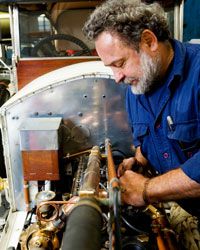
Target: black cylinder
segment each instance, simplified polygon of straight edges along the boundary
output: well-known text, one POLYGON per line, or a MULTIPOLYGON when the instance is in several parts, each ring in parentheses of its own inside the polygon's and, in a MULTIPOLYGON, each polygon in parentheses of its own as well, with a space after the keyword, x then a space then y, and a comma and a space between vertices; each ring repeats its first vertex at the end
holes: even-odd
POLYGON ((100 210, 96 202, 93 199, 92 201, 87 199, 88 200, 81 200, 79 205, 72 210, 67 221, 67 225, 66 230, 64 233, 62 245, 62 250, 101 250, 101 237, 102 219, 101 215, 100 210))

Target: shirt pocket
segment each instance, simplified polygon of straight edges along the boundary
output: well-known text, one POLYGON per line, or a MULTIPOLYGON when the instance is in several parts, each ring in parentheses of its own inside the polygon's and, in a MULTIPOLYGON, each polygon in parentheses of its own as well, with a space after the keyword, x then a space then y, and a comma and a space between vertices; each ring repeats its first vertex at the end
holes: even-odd
POLYGON ((182 122, 176 121, 173 125, 172 129, 168 132, 168 138, 173 140, 177 141, 178 144, 182 151, 189 153, 193 153, 192 154, 198 151, 200 147, 200 121, 196 119, 197 120, 193 120, 181 121, 182 122))

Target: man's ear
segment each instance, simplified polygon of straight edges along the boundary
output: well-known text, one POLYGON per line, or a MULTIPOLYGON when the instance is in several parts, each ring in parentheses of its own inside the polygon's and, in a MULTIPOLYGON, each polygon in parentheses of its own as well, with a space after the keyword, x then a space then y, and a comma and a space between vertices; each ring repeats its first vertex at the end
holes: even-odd
POLYGON ((151 52, 155 52, 158 48, 158 42, 157 38, 153 32, 147 29, 146 29, 142 32, 141 39, 141 48, 145 50, 146 49, 150 50, 151 52))

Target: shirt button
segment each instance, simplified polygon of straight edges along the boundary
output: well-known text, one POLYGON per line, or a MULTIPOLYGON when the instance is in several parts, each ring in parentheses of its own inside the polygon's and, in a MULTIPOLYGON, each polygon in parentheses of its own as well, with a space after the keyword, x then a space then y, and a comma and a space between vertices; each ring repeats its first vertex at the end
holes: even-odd
POLYGON ((156 129, 158 129, 162 126, 161 125, 159 122, 156 126, 156 129))
POLYGON ((164 154, 163 152, 163 156, 166 160, 169 156, 169 154, 165 152, 164 154))

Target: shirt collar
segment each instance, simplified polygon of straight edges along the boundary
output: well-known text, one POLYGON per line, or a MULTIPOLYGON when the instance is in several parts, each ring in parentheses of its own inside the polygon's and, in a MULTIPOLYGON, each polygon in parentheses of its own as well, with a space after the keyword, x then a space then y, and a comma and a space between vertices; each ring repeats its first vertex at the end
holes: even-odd
POLYGON ((172 68, 171 69, 168 78, 167 76, 168 82, 167 80, 168 84, 166 85, 170 86, 173 81, 172 81, 176 75, 176 77, 178 76, 181 81, 183 75, 184 63, 185 63, 186 49, 184 45, 180 42, 174 39, 173 39, 170 41, 174 50, 174 56, 172 64, 172 68))

